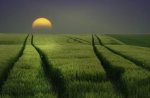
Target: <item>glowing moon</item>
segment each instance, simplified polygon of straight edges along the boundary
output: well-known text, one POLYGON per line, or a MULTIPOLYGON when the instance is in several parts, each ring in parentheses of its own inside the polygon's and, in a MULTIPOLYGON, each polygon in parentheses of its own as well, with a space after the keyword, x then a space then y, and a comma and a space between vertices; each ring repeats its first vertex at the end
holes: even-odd
POLYGON ((32 29, 50 29, 52 26, 52 22, 46 18, 37 18, 37 19, 33 21, 32 25, 32 29))

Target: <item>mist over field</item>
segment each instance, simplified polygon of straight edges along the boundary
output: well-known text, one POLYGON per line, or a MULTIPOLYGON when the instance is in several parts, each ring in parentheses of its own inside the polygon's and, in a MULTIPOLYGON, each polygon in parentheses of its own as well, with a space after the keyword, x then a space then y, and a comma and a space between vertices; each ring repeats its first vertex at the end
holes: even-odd
POLYGON ((0 32, 5 33, 11 33, 15 32, 20 33, 25 32, 31 32, 32 30, 31 25, 34 19, 38 18, 39 17, 44 17, 48 18, 52 21, 53 25, 53 27, 50 32, 57 33, 94 33, 98 32, 105 33, 150 33, 150 18, 149 20, 150 14, 149 12, 150 8, 150 1, 148 0, 81 0, 47 0, 23 0, 25 1, 15 0, 12 1, 8 0, 4 0, 0 1, 0 10, 1 14, 0 19, 0 32))

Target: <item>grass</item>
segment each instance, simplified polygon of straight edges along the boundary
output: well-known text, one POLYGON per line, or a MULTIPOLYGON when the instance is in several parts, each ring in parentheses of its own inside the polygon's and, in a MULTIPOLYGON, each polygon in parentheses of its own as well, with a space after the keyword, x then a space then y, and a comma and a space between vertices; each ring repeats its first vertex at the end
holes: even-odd
MULTIPOLYGON (((15 43, 7 44, 0 44, 0 54, 1 52, 0 59, 1 57, 0 62, 0 92, 2 88, 2 86, 7 79, 8 76, 11 69, 13 68, 14 64, 19 58, 22 54, 24 49, 25 43, 26 45, 26 40, 28 36, 26 38, 21 40, 13 39, 14 38, 9 39, 10 35, 8 35, 2 34, 4 35, 0 37, 3 37, 0 41, 10 39, 8 40, 12 42, 14 41, 18 41, 18 43, 21 42, 19 41, 23 42, 22 44, 13 44, 15 43), (24 40, 24 42, 22 41, 24 40)), ((23 35, 20 36, 22 38, 25 36, 23 35)), ((17 37, 19 38, 19 36, 17 37)))
POLYGON ((39 49, 41 49, 44 53, 48 59, 48 62, 55 68, 56 68, 61 71, 61 73, 64 77, 66 81, 67 85, 65 95, 68 98, 99 98, 99 96, 103 96, 105 98, 121 98, 121 94, 120 96, 114 89, 111 83, 106 78, 106 73, 101 64, 96 57, 93 50, 92 45, 88 43, 81 43, 86 41, 82 41, 84 40, 88 41, 91 43, 91 36, 89 36, 86 38, 80 39, 80 42, 77 38, 76 40, 77 35, 71 35, 67 36, 66 35, 62 36, 59 36, 56 40, 54 36, 45 36, 50 39, 48 45, 39 45, 37 42, 43 39, 37 36, 36 35, 34 40, 39 49), (54 44, 53 42, 58 42, 54 44), (69 39, 72 38, 74 39, 69 39), (69 42, 67 41, 70 40, 69 42))
POLYGON ((150 70, 150 56, 149 58, 150 54, 150 48, 139 47, 137 46, 123 45, 119 46, 121 45, 108 45, 107 47, 120 54, 134 62, 135 62, 140 66, 148 70, 150 70))
POLYGON ((23 43, 25 38, 27 34, 8 34, 0 33, 0 45, 19 45, 23 43))
POLYGON ((134 45, 146 47, 150 47, 150 35, 148 34, 121 34, 123 35, 119 34, 112 34, 108 36, 111 36, 125 43, 126 44, 130 45, 134 45))
MULTIPOLYGON (((117 54, 116 54, 105 47, 105 43, 104 46, 100 45, 97 45, 97 50, 101 60, 103 61, 106 67, 106 70, 110 73, 110 77, 114 79, 119 79, 118 78, 118 74, 120 74, 119 76, 120 81, 118 81, 122 84, 120 84, 124 91, 123 91, 126 95, 129 98, 133 98, 150 97, 149 95, 150 85, 149 83, 150 79, 150 72, 138 66, 134 63, 117 54), (143 88, 141 92, 140 88, 143 88)), ((120 51, 124 48, 120 49, 119 49, 121 46, 125 46, 123 45, 106 45, 109 46, 118 46, 118 49, 116 50, 120 50, 120 51)), ((102 41, 101 37, 100 35, 100 38, 102 41)), ((118 80, 114 80, 116 81, 118 80)))
POLYGON ((136 46, 130 45, 121 44, 123 45, 111 44, 112 43, 108 44, 104 44, 106 43, 106 39, 108 43, 109 42, 108 40, 111 39, 106 37, 104 38, 103 36, 99 36, 99 38, 97 35, 97 38, 100 44, 108 49, 114 53, 119 55, 125 58, 126 59, 131 60, 129 61, 133 62, 139 66, 140 66, 146 69, 146 70, 150 70, 150 64, 149 60, 150 61, 149 57, 150 53, 149 50, 150 52, 150 48, 136 46))
POLYGON ((149 94, 150 86, 149 82, 150 72, 143 69, 137 66, 133 63, 115 54, 114 54, 105 48, 106 47, 101 46, 97 46, 97 47, 99 51, 99 55, 101 55, 103 59, 102 59, 105 63, 108 68, 106 69, 113 72, 111 72, 111 75, 115 75, 110 77, 118 76, 115 74, 117 70, 121 72, 121 77, 120 77, 122 82, 123 82, 122 86, 126 86, 122 88, 127 88, 127 94, 128 98, 138 98, 145 97, 143 98, 148 97, 146 98, 150 97, 149 94), (144 88, 142 92, 141 93, 140 88, 144 88), (143 80, 143 84, 142 82, 143 80))
MULTIPOLYGON (((44 75, 44 73, 41 65, 41 61, 39 55, 36 51, 32 45, 26 45, 26 47, 23 53, 23 55, 14 66, 10 73, 10 74, 7 80, 3 86, 2 91, 2 97, 12 97, 27 98, 32 97, 39 98, 43 97, 44 98, 56 98, 55 94, 52 91, 52 89, 44 75)), ((29 38, 28 40, 30 40, 29 38)))
MULTIPOLYGON (((102 44, 107 45, 123 45, 124 43, 123 42, 116 39, 110 36, 99 34, 96 36, 100 36, 101 42, 102 44)), ((98 44, 98 41, 97 42, 98 44)))
POLYGON ((149 57, 150 53, 150 48, 148 48, 132 45, 126 45, 127 43, 121 40, 115 39, 115 37, 99 34, 92 39, 92 35, 88 34, 45 34, 34 34, 33 38, 30 34, 26 42, 25 40, 26 34, 0 34, 0 76, 1 88, 0 97, 3 98, 150 98, 150 73, 149 71, 150 61, 149 57), (13 67, 6 71, 10 65, 13 67), (7 77, 4 80, 3 77, 7 77), (97 37, 100 39, 99 41, 97 37))
POLYGON ((19 52, 21 48, 21 45, 0 45, 0 79, 1 83, 2 83, 4 76, 7 72, 8 67, 12 64, 17 57, 19 52))

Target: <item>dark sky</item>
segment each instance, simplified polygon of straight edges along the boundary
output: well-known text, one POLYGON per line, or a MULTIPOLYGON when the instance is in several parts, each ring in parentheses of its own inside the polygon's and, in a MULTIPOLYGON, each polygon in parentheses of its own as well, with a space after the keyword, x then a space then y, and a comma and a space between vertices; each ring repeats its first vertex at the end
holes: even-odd
POLYGON ((10 33, 15 32, 19 33, 26 32, 31 32, 31 25, 34 19, 38 18, 39 17, 45 17, 51 20, 53 24, 53 28, 52 28, 51 32, 58 33, 94 33, 98 32, 109 33, 150 33, 150 0, 0 0, 0 32, 3 33, 7 32, 10 33))

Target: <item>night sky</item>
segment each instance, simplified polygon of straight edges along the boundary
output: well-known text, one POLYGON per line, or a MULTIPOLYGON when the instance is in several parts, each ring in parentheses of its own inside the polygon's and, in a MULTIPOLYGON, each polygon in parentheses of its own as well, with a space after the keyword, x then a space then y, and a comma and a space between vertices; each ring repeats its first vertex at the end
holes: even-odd
POLYGON ((53 28, 52 28, 51 32, 56 33, 95 33, 99 32, 106 33, 150 33, 150 0, 0 0, 0 33, 24 33, 30 32, 32 31, 32 27, 31 27, 33 20, 39 17, 45 17, 51 20, 53 24, 53 28))

